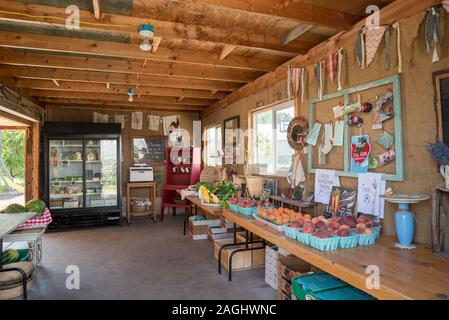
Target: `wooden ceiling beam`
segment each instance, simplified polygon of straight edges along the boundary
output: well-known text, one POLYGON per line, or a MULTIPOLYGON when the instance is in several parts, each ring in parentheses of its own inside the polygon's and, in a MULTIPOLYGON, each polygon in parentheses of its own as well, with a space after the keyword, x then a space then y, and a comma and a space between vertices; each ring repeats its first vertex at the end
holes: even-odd
MULTIPOLYGON (((279 41, 276 37, 263 34, 254 33, 249 30, 237 29, 231 31, 224 28, 213 28, 206 26, 167 21, 155 20, 153 16, 144 18, 138 17, 103 13, 101 25, 91 23, 98 23, 93 16, 92 12, 80 10, 80 20, 82 29, 90 29, 107 31, 122 32, 129 34, 137 34, 139 24, 150 23, 155 27, 156 32, 156 36, 169 39, 188 40, 191 44, 202 43, 216 43, 221 45, 230 44, 248 48, 253 48, 259 50, 265 50, 274 54, 291 53, 302 54, 315 44, 309 41, 301 40, 295 41, 286 46, 279 45, 279 41)), ((64 25, 67 15, 64 8, 12 1, 0 1, 0 9, 4 13, 0 13, 0 17, 2 17, 64 25), (6 14, 5 11, 19 13, 23 15, 10 14, 6 14), (61 20, 46 18, 51 16, 59 18, 61 20)))
MULTIPOLYGON (((59 87, 55 87, 52 81, 47 80, 27 79, 17 79, 15 82, 15 88, 49 90, 53 90, 81 92, 115 93, 126 94, 129 86, 125 85, 110 84, 109 88, 101 83, 73 82, 75 81, 59 81, 59 87)), ((205 90, 179 89, 175 88, 151 87, 147 86, 139 86, 136 93, 143 95, 157 96, 176 97, 198 98, 216 100, 223 98, 226 94, 223 92, 217 92, 213 94, 209 91, 205 90)))
POLYGON ((77 70, 120 73, 150 75, 211 80, 227 81, 248 83, 261 76, 263 72, 214 67, 210 66, 194 66, 185 64, 149 61, 145 64, 145 68, 142 69, 142 62, 137 60, 132 60, 102 59, 39 53, 19 51, 5 48, 0 48, 0 64, 24 66, 43 67, 57 68, 77 70))
POLYGON ((219 56, 219 60, 223 60, 237 47, 234 45, 224 45, 222 49, 219 56))
POLYGON ((154 61, 174 62, 207 66, 217 66, 245 70, 271 71, 284 59, 256 59, 238 56, 230 56, 225 60, 219 60, 218 56, 213 53, 202 52, 197 50, 175 49, 171 49, 159 47, 157 54, 153 54, 142 51, 138 45, 104 41, 98 41, 37 34, 0 31, 0 46, 33 50, 40 50, 62 52, 72 54, 79 54, 101 56, 116 57, 154 61))
MULTIPOLYGON (((74 99, 74 103, 78 99, 85 99, 105 101, 128 102, 128 95, 119 93, 110 93, 88 92, 80 92, 57 90, 50 90, 28 89, 27 91, 30 96, 37 97, 74 99)), ((179 104, 178 97, 167 97, 144 95, 137 93, 134 97, 134 101, 144 103, 179 104)), ((190 105, 204 106, 205 107, 210 105, 213 101, 208 99, 190 98, 186 98, 182 100, 183 104, 190 105)))
POLYGON ((197 106, 191 106, 183 104, 175 105, 158 104, 146 103, 143 104, 134 102, 132 103, 128 102, 126 103, 110 101, 108 102, 92 100, 81 100, 73 101, 73 99, 44 98, 43 98, 39 99, 43 105, 47 106, 58 107, 81 108, 94 109, 117 110, 149 111, 153 110, 182 111, 188 111, 197 112, 201 111, 205 109, 205 107, 197 106))
MULTIPOLYGON (((208 115, 217 110, 222 109, 271 85, 286 78, 288 66, 291 65, 298 67, 311 65, 323 59, 328 55, 336 50, 350 40, 353 40, 356 34, 365 23, 365 18, 353 26, 351 30, 337 35, 313 48, 305 55, 298 56, 280 66, 274 71, 266 74, 257 79, 253 82, 244 86, 217 102, 202 113, 203 117, 208 115)), ((403 19, 407 18, 424 11, 430 7, 439 4, 440 0, 398 0, 382 8, 380 12, 381 24, 390 24, 403 19)))
POLYGON ((313 25, 302 24, 298 24, 295 28, 292 29, 283 36, 280 42, 284 46, 298 38, 313 28, 313 25))
POLYGON ((34 79, 50 80, 54 79, 62 81, 76 81, 90 83, 100 83, 121 84, 131 86, 144 86, 189 89, 200 90, 235 91, 243 84, 239 83, 193 79, 185 79, 177 78, 141 75, 138 81, 136 75, 102 72, 98 72, 45 68, 27 67, 0 65, 0 76, 34 79))
MULTIPOLYGON (((249 0, 188 0, 192 2, 221 7, 233 10, 237 10, 286 18, 308 24, 336 29, 341 31, 350 29, 352 25, 362 17, 353 15, 340 11, 318 6, 302 0, 290 1, 283 1, 279 0, 273 1, 249 0)), ((134 12, 145 12, 144 7, 149 3, 144 0, 134 0, 134 12)))

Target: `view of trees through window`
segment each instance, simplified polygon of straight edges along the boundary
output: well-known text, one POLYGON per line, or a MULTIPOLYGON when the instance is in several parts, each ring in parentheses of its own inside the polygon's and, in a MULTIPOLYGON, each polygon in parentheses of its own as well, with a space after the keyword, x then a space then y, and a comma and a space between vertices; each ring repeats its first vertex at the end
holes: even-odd
POLYGON ((268 174, 275 174, 279 171, 288 169, 291 163, 291 158, 293 151, 288 144, 287 137, 287 132, 288 124, 294 116, 294 106, 281 106, 275 107, 258 112, 253 115, 254 130, 253 132, 255 144, 254 149, 253 162, 264 167, 262 170, 268 174))
POLYGON ((21 130, 0 130, 0 209, 2 209, 11 203, 24 203, 25 173, 25 131, 21 130))

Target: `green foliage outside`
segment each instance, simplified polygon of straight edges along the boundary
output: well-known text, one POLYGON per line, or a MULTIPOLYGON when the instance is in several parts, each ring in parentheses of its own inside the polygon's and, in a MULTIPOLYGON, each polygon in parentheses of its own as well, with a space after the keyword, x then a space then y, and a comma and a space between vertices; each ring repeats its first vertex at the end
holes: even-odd
MULTIPOLYGON (((11 181, 8 173, 4 172, 6 170, 1 170, 1 174, 15 190, 16 184, 24 186, 25 166, 25 145, 24 147, 25 139, 25 131, 18 131, 2 130, 0 133, 0 146, 1 158, 7 170, 13 179, 15 181, 11 181)), ((1 185, 0 192, 5 188, 3 181, 1 181, 2 187, 1 185)))

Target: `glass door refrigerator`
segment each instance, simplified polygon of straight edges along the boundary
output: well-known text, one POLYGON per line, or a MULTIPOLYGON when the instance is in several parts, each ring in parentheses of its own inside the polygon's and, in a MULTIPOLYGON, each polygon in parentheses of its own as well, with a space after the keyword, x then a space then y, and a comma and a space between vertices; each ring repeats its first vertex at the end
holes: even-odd
POLYGON ((90 124, 46 123, 44 130, 44 145, 46 166, 45 179, 45 185, 43 189, 43 196, 52 214, 53 222, 48 228, 63 228, 102 225, 115 225, 121 222, 121 211, 120 138, 121 129, 119 124, 90 124))

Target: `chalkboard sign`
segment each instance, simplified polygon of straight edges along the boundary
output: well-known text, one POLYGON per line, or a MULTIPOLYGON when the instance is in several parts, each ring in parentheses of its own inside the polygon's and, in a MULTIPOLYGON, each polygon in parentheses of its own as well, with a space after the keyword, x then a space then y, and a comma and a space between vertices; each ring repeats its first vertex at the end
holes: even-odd
POLYGON ((139 164, 150 165, 160 165, 165 163, 166 159, 166 152, 167 138, 158 136, 156 137, 133 137, 133 160, 135 165, 139 164))

